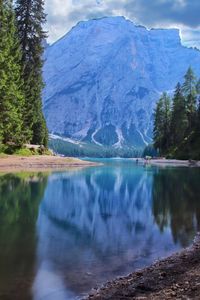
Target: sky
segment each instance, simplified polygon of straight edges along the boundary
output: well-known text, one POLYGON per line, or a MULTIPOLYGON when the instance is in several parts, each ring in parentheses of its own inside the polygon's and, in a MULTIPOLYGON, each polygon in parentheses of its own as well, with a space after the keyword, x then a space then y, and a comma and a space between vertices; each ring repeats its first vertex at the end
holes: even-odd
POLYGON ((49 43, 52 43, 61 37, 80 21, 107 16, 124 16, 129 19, 138 24, 146 26, 148 28, 179 28, 181 33, 181 38, 184 45, 188 46, 197 47, 200 49, 200 0, 46 0, 46 11, 48 15, 47 20, 47 29, 49 32, 49 43))

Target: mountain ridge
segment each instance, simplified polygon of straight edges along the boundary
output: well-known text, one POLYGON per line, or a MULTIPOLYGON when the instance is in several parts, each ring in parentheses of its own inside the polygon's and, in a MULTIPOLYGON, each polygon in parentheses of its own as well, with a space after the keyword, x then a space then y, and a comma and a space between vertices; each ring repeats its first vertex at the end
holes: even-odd
POLYGON ((178 29, 147 29, 143 26, 137 25, 123 17, 106 17, 100 19, 80 22, 69 32, 55 43, 48 47, 45 55, 44 78, 46 85, 43 96, 44 112, 50 133, 90 143, 109 146, 120 147, 126 145, 137 148, 142 148, 151 142, 152 136, 153 110, 160 94, 165 90, 170 91, 174 89, 174 85, 177 81, 181 81, 188 67, 192 65, 199 76, 200 73, 196 66, 200 65, 200 51, 182 45, 178 29))
MULTIPOLYGON (((90 22, 97 21, 114 18, 115 19, 121 19, 132 24, 135 27, 142 28, 148 31, 158 30, 162 31, 168 30, 173 31, 177 31, 181 41, 180 33, 180 29, 179 29, 175 27, 173 29, 173 27, 169 29, 161 27, 160 28, 152 27, 149 28, 143 25, 138 24, 131 20, 121 15, 122 16, 112 16, 114 17, 106 16, 97 18, 93 18, 88 20, 82 20, 78 22, 67 32, 61 37, 57 39, 57 40, 50 44, 48 44, 50 47, 53 46, 59 42, 63 39, 67 37, 76 27, 81 25, 82 24, 88 23, 90 22)), ((194 47, 189 47, 182 45, 183 47, 195 49, 199 51, 200 51, 198 48, 194 47)))

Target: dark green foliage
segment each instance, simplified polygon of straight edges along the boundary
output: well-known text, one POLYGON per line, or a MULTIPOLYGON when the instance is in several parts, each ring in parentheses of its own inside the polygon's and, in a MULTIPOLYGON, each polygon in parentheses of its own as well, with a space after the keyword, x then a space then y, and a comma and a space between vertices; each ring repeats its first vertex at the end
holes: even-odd
POLYGON ((163 123, 163 142, 162 149, 169 149, 170 145, 170 139, 171 139, 170 135, 171 117, 171 101, 169 97, 165 92, 163 95, 164 108, 163 115, 164 116, 163 123))
POLYGON ((171 109, 167 99, 166 103, 165 105, 163 95, 158 102, 155 110, 154 131, 154 145, 156 149, 160 150, 160 153, 170 157, 181 159, 200 159, 200 104, 197 106, 197 100, 200 95, 200 81, 197 82, 196 78, 191 68, 189 68, 185 76, 185 80, 182 86, 178 83, 175 90, 174 96, 172 100, 172 105, 171 109), (170 123, 170 132, 168 126, 170 123))
POLYGON ((12 153, 21 147, 23 143, 27 143, 31 142, 37 144, 47 146, 48 140, 48 133, 45 120, 42 111, 41 93, 43 88, 42 75, 42 70, 43 60, 42 62, 43 49, 42 45, 45 34, 42 30, 42 26, 45 20, 45 15, 43 11, 43 1, 34 1, 30 0, 24 1, 18 1, 16 10, 17 18, 13 8, 13 4, 12 0, 0 0, 0 113, 0 151, 12 153))
POLYGON ((66 156, 73 157, 93 157, 100 158, 121 157, 127 158, 136 157, 141 157, 142 153, 142 150, 136 150, 135 148, 127 147, 120 148, 108 147, 101 146, 90 143, 86 143, 74 144, 58 139, 50 139, 49 143, 49 147, 55 152, 66 156))
POLYGON ((143 152, 142 157, 150 156, 153 157, 158 157, 159 153, 158 152, 155 148, 153 144, 152 146, 151 144, 147 146, 146 146, 143 152))
POLYGON ((188 128, 188 122, 187 113, 186 102, 182 92, 182 88, 179 82, 176 87, 173 99, 172 111, 171 126, 171 143, 176 147, 182 142, 186 134, 186 132, 188 128))
POLYGON ((173 237, 175 242, 181 242, 182 245, 187 246, 187 241, 186 236, 190 236, 190 240, 192 241, 196 231, 200 231, 200 202, 198 196, 200 192, 200 168, 191 168, 187 170, 187 172, 179 168, 171 168, 165 169, 159 168, 154 174, 152 191, 153 199, 152 208, 155 222, 159 227, 161 231, 164 231, 170 224, 173 237))
POLYGON ((43 115, 41 111, 38 114, 37 120, 33 125, 33 130, 34 134, 32 139, 32 143, 38 145, 36 144, 43 145, 46 147, 47 147, 48 143, 48 132, 46 124, 46 122, 43 115))
POLYGON ((46 20, 46 16, 44 12, 44 0, 16 0, 16 13, 18 33, 22 52, 22 57, 21 62, 23 67, 24 91, 25 97, 24 116, 24 120, 26 131, 26 138, 34 144, 40 144, 47 145, 48 135, 46 124, 42 111, 42 104, 41 95, 43 87, 42 73, 43 59, 42 61, 43 51, 43 42, 46 37, 46 33, 43 31, 42 27, 46 20))
POLYGON ((198 105, 196 119, 196 127, 195 131, 198 136, 200 136, 200 79, 197 84, 197 88, 198 100, 198 105))
POLYGON ((182 87, 182 90, 185 96, 186 97, 190 95, 191 94, 196 94, 196 85, 197 87, 196 77, 191 67, 189 67, 184 77, 185 80, 182 87))
MULTIPOLYGON (((2 249, 6 256, 7 263, 5 264, 1 258, 1 281, 0 286, 3 287, 5 282, 14 282, 22 271, 24 278, 28 278, 32 271, 32 265, 35 261, 35 250, 36 240, 35 236, 38 213, 40 203, 43 198, 47 182, 48 176, 43 174, 32 173, 24 173, 20 172, 19 174, 0 174, 0 221, 1 219, 0 233, 1 241, 3 241, 3 247, 1 247, 1 255, 2 253, 2 249), (31 262, 31 267, 26 267, 30 264, 31 262)), ((30 299, 29 294, 23 286, 24 291, 22 298, 20 293, 20 299, 30 299)), ((14 290, 19 291, 18 284, 17 282, 15 290, 14 283, 12 287, 13 292, 11 298, 16 298, 14 290)))
POLYGON ((163 93, 157 104, 154 115, 155 119, 154 124, 154 145, 161 155, 165 154, 170 145, 170 135, 171 115, 171 111, 170 100, 169 96, 165 93, 163 93))
POLYGON ((195 125, 196 114, 197 98, 197 81, 193 71, 190 66, 187 72, 185 76, 184 75, 185 80, 182 87, 183 94, 185 98, 186 104, 187 113, 188 121, 188 132, 189 134, 195 125))
POLYGON ((200 98, 199 100, 197 112, 197 117, 196 128, 196 132, 200 137, 200 98))
POLYGON ((7 144, 11 144, 18 145, 22 144, 24 140, 23 129, 23 112, 24 98, 22 90, 21 68, 20 64, 21 56, 17 34, 15 26, 15 16, 12 7, 12 1, 2 1, 0 7, 0 75, 0 139, 0 143, 7 144))
POLYGON ((26 173, 20 173, 19 175, 17 174, 13 175, 9 174, 0 176, 0 193, 1 197, 0 210, 0 215, 2 223, 5 223, 7 226, 14 225, 18 222, 24 220, 31 221, 35 222, 37 217, 38 206, 43 196, 48 176, 43 175, 40 173, 32 173, 34 174, 26 173), (26 215, 21 215, 22 213, 26 213, 26 215), (4 219, 6 222, 3 222, 4 219))
POLYGON ((154 114, 154 128, 153 132, 154 138, 154 145, 157 150, 161 149, 162 145, 162 139, 163 135, 162 131, 163 125, 163 100, 161 97, 157 103, 157 105, 154 114))

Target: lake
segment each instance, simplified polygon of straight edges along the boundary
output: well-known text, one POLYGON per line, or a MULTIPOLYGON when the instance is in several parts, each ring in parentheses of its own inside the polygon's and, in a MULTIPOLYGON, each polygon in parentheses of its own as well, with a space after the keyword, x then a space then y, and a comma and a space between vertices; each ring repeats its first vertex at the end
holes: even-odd
POLYGON ((130 160, 107 159, 96 161, 104 162, 104 165, 82 169, 73 169, 64 172, 40 173, 0 174, 0 299, 19 300, 29 299, 40 300, 59 300, 78 299, 87 294, 92 288, 118 276, 125 275, 139 268, 149 265, 158 258, 162 258, 191 244, 196 232, 200 229, 200 169, 196 168, 155 167, 148 165, 138 165, 130 160))

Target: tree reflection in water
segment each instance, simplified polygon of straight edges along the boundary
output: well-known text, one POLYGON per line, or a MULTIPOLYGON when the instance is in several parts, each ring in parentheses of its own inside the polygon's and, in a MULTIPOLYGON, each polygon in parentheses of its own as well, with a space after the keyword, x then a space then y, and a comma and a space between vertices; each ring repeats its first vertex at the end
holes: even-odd
POLYGON ((153 212, 156 222, 162 232, 169 226, 171 229, 175 243, 180 242, 183 247, 187 246, 193 239, 196 232, 200 230, 200 169, 196 168, 189 168, 185 169, 181 168, 169 168, 165 169, 159 169, 154 173, 153 188, 153 212))
POLYGON ((37 174, 21 173, 19 174, 8 174, 0 176, 0 298, 5 299, 31 299, 31 291, 32 279, 34 276, 35 254, 36 245, 35 232, 35 225, 38 213, 39 204, 43 196, 47 181, 47 175, 37 174))

